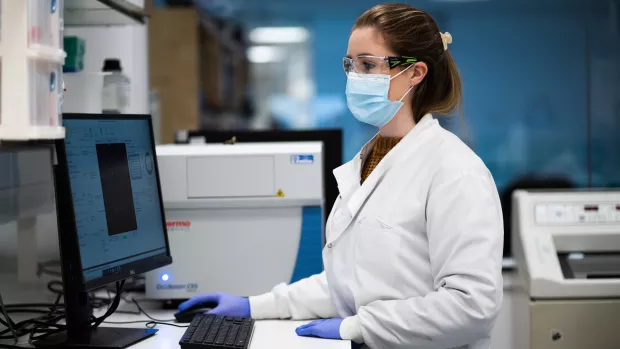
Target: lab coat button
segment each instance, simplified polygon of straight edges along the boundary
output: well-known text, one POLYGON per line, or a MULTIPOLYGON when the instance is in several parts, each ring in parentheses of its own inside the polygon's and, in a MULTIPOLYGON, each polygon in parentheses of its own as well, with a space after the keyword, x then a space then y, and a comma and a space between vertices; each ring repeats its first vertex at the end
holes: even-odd
POLYGON ((330 242, 327 246, 328 248, 332 248, 332 244, 330 242))

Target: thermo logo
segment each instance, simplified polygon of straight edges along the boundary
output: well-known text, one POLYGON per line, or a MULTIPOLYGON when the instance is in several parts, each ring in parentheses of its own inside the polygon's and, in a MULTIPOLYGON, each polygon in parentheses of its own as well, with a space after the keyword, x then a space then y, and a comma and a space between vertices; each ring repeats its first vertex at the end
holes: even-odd
POLYGON ((191 221, 168 221, 166 224, 168 232, 169 231, 188 231, 191 227, 191 221))

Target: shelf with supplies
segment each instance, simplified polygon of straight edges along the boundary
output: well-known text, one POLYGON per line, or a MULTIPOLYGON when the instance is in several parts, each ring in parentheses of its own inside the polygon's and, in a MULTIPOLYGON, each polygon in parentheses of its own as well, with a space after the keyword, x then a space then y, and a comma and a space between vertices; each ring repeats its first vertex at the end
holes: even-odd
POLYGON ((61 107, 63 94, 62 69, 66 55, 63 49, 63 0, 0 0, 2 10, 1 21, 3 27, 11 30, 4 30, 0 44, 0 56, 2 61, 0 83, 2 87, 0 94, 2 103, 0 110, 0 140, 20 142, 47 140, 64 138, 65 131, 61 124, 61 107))
POLYGON ((145 23, 147 16, 145 9, 127 0, 65 0, 65 26, 111 26, 140 25, 145 23))

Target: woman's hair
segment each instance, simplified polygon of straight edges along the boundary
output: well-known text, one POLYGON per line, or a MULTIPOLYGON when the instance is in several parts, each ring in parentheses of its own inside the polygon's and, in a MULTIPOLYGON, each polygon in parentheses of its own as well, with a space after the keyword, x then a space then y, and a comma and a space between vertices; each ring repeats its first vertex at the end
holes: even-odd
POLYGON ((449 51, 444 49, 444 43, 439 29, 434 19, 428 14, 409 5, 403 4, 380 4, 363 13, 356 21, 353 30, 368 27, 374 28, 383 38, 390 49, 400 56, 411 56, 427 64, 429 70, 425 78, 416 88, 413 99, 414 118, 417 123, 426 113, 446 115, 461 109, 462 95, 461 81, 458 69, 449 51))

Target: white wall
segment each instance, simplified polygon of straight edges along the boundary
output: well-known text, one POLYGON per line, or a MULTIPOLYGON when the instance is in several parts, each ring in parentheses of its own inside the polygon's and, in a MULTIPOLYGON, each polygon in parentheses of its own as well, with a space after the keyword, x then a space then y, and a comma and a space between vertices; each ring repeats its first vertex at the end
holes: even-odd
MULTIPOLYGON (((74 35, 86 40, 85 71, 90 72, 100 72, 105 58, 120 58, 124 73, 131 79, 131 105, 127 113, 149 113, 149 103, 148 99, 149 85, 148 72, 149 68, 148 61, 148 25, 131 25, 133 26, 109 27, 65 27, 65 36, 74 35)), ((143 6, 145 0, 130 0, 136 5, 143 6)))

